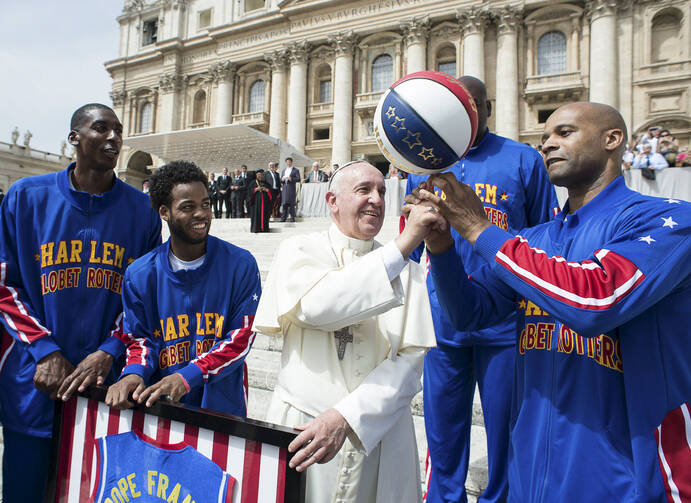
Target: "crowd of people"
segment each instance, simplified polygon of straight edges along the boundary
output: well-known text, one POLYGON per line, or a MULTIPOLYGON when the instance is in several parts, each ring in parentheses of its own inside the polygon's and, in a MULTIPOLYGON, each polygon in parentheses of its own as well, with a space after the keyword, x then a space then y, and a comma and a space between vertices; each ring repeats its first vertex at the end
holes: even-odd
MULTIPOLYGON (((0 206, 0 417, 3 429, 3 502, 43 501, 48 471, 54 400, 65 400, 92 385, 107 385, 106 404, 115 407, 150 406, 163 398, 245 417, 247 413, 247 359, 257 332, 284 339, 280 371, 266 419, 299 431, 289 448, 288 466, 306 474, 306 502, 405 503, 423 500, 410 402, 424 385, 425 424, 429 448, 426 502, 465 502, 474 385, 479 385, 487 433, 489 481, 480 501, 685 501, 691 498, 691 410, 691 332, 684 320, 691 308, 691 214, 688 202, 643 196, 625 187, 620 169, 628 132, 621 115, 610 106, 584 102, 561 106, 546 120, 541 156, 537 150, 490 132, 486 122, 493 111, 483 82, 473 77, 460 78, 478 105, 478 134, 468 155, 443 175, 409 176, 401 234, 385 245, 375 241, 384 223, 386 182, 383 173, 365 161, 348 162, 325 176, 315 163, 303 182, 329 184, 325 199, 333 222, 328 231, 286 238, 277 251, 263 289, 256 261, 249 251, 209 235, 212 218, 251 215, 253 233, 268 229, 268 218, 279 205, 281 221, 294 220, 296 184, 301 178, 290 157, 252 175, 243 168, 214 177, 188 161, 169 161, 148 179, 146 195, 117 179, 114 170, 122 145, 122 125, 112 108, 90 103, 73 112, 68 139, 77 157, 63 172, 22 179, 11 187, 0 206), (569 189, 565 207, 558 209, 553 184, 569 189), (171 237, 161 243, 162 221, 171 237)), ((650 136, 642 149, 661 155, 662 133, 650 136)))
POLYGON ((622 157, 622 170, 637 169, 642 169, 651 171, 674 167, 691 167, 691 160, 688 156, 688 145, 680 146, 679 142, 668 129, 657 126, 651 126, 645 133, 631 138, 622 157))

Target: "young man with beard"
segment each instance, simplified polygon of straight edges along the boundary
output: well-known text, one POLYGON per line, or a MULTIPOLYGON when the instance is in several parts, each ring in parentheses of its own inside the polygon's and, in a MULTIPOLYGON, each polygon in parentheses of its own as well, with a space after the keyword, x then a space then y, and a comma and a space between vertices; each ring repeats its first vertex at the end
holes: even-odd
POLYGON ((171 239, 132 264, 125 275, 123 298, 126 331, 130 338, 127 350, 127 363, 118 382, 109 388, 106 399, 108 405, 123 408, 132 406, 129 395, 138 402, 151 406, 160 398, 166 396, 172 400, 240 416, 246 416, 247 388, 247 370, 244 360, 256 335, 251 329, 261 290, 259 271, 253 256, 247 251, 209 235, 212 214, 205 175, 194 163, 183 161, 174 161, 162 167, 151 178, 150 195, 152 206, 169 226, 171 239), (214 280, 218 270, 224 271, 225 282, 219 283, 214 280))
POLYGON ((123 275, 130 262, 160 244, 161 219, 150 209, 148 196, 116 178, 114 171, 122 144, 122 125, 111 108, 92 102, 77 109, 71 119, 68 141, 75 149, 77 159, 62 172, 20 179, 11 187, 0 209, 0 320, 9 336, 1 344, 0 405, 4 439, 3 472, 3 502, 42 501, 48 473, 55 397, 66 399, 73 393, 90 385, 112 382, 117 376, 110 368, 123 351, 121 290, 123 275))

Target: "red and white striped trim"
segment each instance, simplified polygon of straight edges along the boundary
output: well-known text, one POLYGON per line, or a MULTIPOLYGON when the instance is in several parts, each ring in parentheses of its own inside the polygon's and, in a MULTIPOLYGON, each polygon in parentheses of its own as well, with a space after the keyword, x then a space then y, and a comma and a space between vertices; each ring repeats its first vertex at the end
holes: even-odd
POLYGON ((669 412, 655 431, 655 435, 658 451, 658 458, 666 492, 667 501, 671 503, 691 503, 691 415, 688 403, 683 403, 681 406, 669 412))
POLYGON ((645 276, 634 263, 622 256, 605 249, 597 250, 595 256, 600 263, 588 260, 581 262, 568 262, 565 258, 558 256, 549 257, 544 250, 530 247, 526 239, 519 235, 505 243, 497 253, 495 259, 498 263, 517 276, 552 297, 561 300, 570 305, 591 310, 603 310, 611 307, 627 295, 644 280, 645 276))
POLYGON ((428 494, 429 492, 431 479, 432 467, 431 459, 429 453, 429 449, 427 449, 426 457, 425 470, 425 475, 423 483, 424 491, 422 499, 423 503, 427 501, 428 494))
POLYGON ((51 331, 41 324, 36 318, 29 314, 27 306, 19 299, 18 291, 13 287, 6 285, 8 262, 0 262, 0 310, 8 326, 17 334, 21 341, 29 344, 42 337, 51 335, 51 331))
POLYGON ((124 333, 123 336, 129 336, 129 339, 127 343, 126 356, 126 365, 137 364, 144 366, 148 365, 146 359, 150 351, 146 344, 146 338, 134 338, 130 333, 124 333))
POLYGON ((247 355, 257 334, 250 329, 254 319, 254 315, 245 315, 243 318, 243 326, 231 332, 228 338, 220 343, 216 348, 199 356, 191 362, 198 366, 201 370, 203 379, 207 381, 210 375, 216 375, 225 368, 247 355))

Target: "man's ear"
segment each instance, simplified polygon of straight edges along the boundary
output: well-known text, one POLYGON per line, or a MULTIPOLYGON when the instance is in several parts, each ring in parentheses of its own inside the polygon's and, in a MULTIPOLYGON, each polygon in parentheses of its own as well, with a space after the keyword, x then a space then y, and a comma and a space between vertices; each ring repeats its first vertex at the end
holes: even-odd
POLYGON ((67 137, 68 141, 71 145, 75 147, 78 146, 79 142, 79 134, 76 130, 71 130, 68 135, 67 137))
POLYGON ((338 208, 336 202, 337 196, 334 192, 328 191, 326 194, 325 198, 327 205, 331 211, 332 214, 337 214, 338 212, 338 208))
POLYGON ((620 129, 610 129, 605 132, 604 141, 604 146, 607 151, 615 151, 625 140, 624 132, 620 129))
POLYGON ((169 220, 170 211, 168 207, 165 205, 161 205, 158 211, 159 215, 164 221, 168 222, 169 220))
POLYGON ((488 99, 486 100, 487 106, 487 117, 490 117, 492 113, 492 105, 490 100, 488 99))

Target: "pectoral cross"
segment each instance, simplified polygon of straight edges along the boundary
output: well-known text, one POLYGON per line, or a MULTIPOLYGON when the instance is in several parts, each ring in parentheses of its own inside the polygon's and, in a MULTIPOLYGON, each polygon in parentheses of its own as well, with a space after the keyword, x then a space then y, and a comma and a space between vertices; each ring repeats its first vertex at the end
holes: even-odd
POLYGON ((339 360, 343 360, 347 343, 349 342, 353 343, 353 337, 350 331, 350 327, 347 326, 339 330, 334 331, 334 337, 338 340, 337 353, 339 360))

